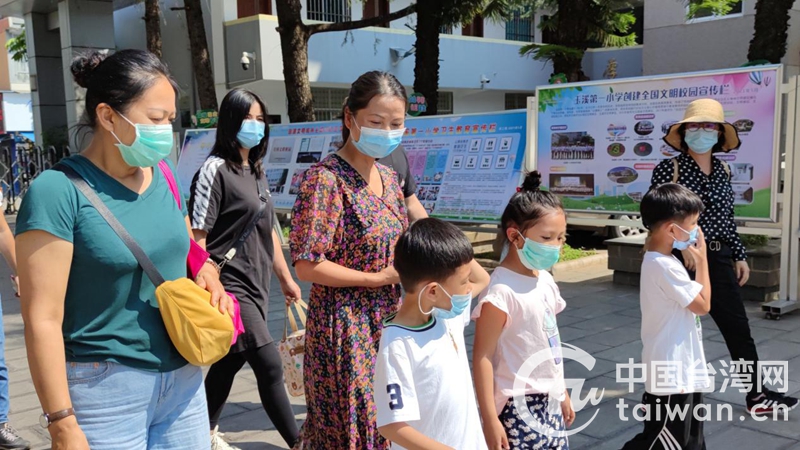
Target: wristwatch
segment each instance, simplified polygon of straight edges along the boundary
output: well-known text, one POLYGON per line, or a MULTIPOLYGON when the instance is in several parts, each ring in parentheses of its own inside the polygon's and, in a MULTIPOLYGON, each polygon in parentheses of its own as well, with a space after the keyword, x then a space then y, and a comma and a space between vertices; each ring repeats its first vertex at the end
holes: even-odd
POLYGON ((75 413, 73 408, 69 408, 64 410, 58 411, 50 414, 44 413, 39 417, 39 423, 41 427, 47 429, 53 423, 60 420, 74 415, 75 413))

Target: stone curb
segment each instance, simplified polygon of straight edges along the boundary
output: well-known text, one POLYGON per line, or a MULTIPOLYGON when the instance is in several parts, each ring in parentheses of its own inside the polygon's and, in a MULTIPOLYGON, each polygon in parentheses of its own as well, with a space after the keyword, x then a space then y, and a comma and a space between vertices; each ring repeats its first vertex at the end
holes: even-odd
POLYGON ((607 265, 608 259, 608 251, 601 251, 596 254, 575 260, 559 263, 554 266, 551 272, 555 275, 561 272, 571 271, 577 269, 585 268, 591 266, 603 264, 604 266, 607 265))
MULTIPOLYGON (((573 270, 601 264, 607 265, 608 259, 608 251, 600 250, 597 254, 566 262, 557 263, 553 268, 551 272, 554 273, 573 270)), ((499 262, 491 259, 477 259, 480 265, 489 270, 491 270, 499 266, 499 262)))

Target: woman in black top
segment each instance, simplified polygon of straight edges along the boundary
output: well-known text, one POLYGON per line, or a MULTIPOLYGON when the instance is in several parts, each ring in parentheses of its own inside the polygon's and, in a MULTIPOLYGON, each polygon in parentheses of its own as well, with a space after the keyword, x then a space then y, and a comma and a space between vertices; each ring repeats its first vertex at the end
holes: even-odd
POLYGON ((300 298, 302 292, 292 278, 277 235, 273 229, 273 208, 262 164, 268 143, 267 110, 263 101, 250 91, 235 89, 227 94, 220 107, 215 145, 209 157, 194 177, 189 205, 195 239, 204 246, 221 268, 220 278, 226 290, 235 295, 239 302, 245 331, 237 340, 228 355, 210 368, 205 382, 212 435, 212 449, 230 449, 217 432, 219 418, 236 374, 247 361, 254 371, 263 407, 287 444, 293 446, 298 434, 295 418, 283 384, 283 375, 280 356, 267 327, 267 318, 271 272, 278 276, 287 303, 300 298), (222 264, 225 257, 254 221, 253 229, 236 248, 235 256, 222 264))
MULTIPOLYGON (((739 289, 748 281, 750 271, 746 259, 746 250, 736 230, 734 219, 734 194, 731 183, 731 172, 727 163, 713 156, 714 153, 726 153, 739 148, 741 144, 736 128, 725 120, 722 104, 712 99, 701 99, 693 102, 686 109, 684 119, 670 127, 664 141, 682 154, 674 158, 662 161, 653 171, 651 188, 667 183, 678 183, 688 188, 702 198, 705 208, 698 221, 706 240, 712 297, 710 315, 717 325, 731 354, 732 361, 745 360, 739 372, 746 375, 742 382, 749 390, 746 399, 748 411, 766 415, 782 405, 790 409, 797 405, 797 400, 769 390, 759 384, 756 374, 758 356, 739 289)), ((682 253, 676 253, 693 275, 694 262, 687 250, 682 253)))

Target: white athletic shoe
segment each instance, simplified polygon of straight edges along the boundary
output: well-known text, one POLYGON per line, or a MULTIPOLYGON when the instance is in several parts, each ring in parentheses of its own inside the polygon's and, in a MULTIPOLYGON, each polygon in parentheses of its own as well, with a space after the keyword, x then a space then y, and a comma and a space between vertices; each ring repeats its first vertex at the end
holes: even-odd
POLYGON ((218 432, 219 426, 216 426, 211 435, 211 450, 241 450, 237 447, 233 446, 229 444, 223 439, 224 433, 218 432))

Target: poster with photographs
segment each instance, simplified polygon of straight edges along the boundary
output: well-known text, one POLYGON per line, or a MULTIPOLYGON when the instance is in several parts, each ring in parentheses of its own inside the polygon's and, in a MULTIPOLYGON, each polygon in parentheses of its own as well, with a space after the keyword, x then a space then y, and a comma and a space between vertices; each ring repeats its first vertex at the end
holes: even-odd
POLYGON ((208 157, 214 145, 216 137, 216 129, 191 129, 186 131, 176 167, 176 175, 180 184, 181 192, 185 199, 190 197, 191 184, 194 176, 208 157))
MULTIPOLYGON (((448 220, 476 222, 498 222, 505 205, 519 184, 526 141, 526 114, 523 110, 495 114, 409 118, 406 122, 406 133, 402 144, 408 156, 410 170, 417 184, 417 196, 430 215, 448 220)), ((291 209, 306 169, 342 147, 341 122, 323 123, 279 125, 270 127, 270 142, 265 160, 267 175, 276 208, 283 210, 291 209)))
MULTIPOLYGON (((738 150, 713 155, 730 165, 737 219, 766 221, 775 220, 776 210, 778 156, 776 131, 779 118, 779 90, 782 75, 779 66, 756 66, 732 70, 548 86, 537 89, 538 108, 535 145, 536 167, 543 173, 543 186, 560 195, 567 209, 581 212, 637 214, 641 199, 649 188, 652 172, 658 163, 680 154, 661 140, 671 125, 682 119, 685 108, 691 101, 701 98, 714 98, 723 104, 727 120, 737 128, 742 144, 738 150)), ((475 163, 482 167, 483 160, 475 163)))

